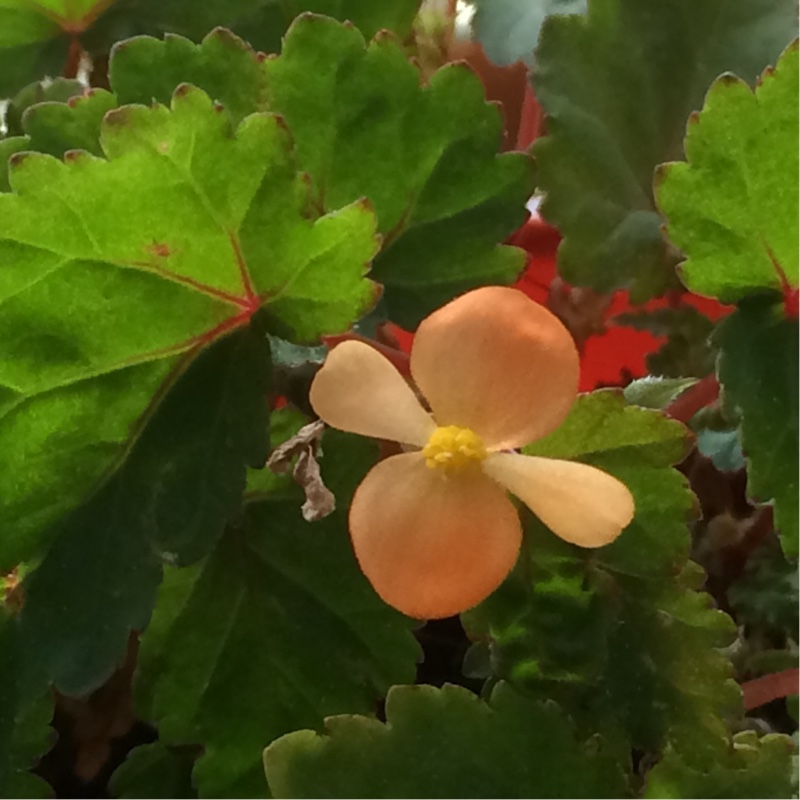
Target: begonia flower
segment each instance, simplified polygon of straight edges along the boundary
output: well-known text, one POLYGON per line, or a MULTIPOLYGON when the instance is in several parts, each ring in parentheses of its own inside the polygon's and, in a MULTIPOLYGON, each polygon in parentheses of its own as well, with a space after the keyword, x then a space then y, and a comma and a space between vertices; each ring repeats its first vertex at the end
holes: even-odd
POLYGON ((431 408, 429 413, 396 368, 374 348, 360 341, 345 341, 334 348, 312 383, 309 402, 323 421, 340 430, 401 443, 407 451, 387 458, 371 469, 355 492, 349 512, 349 530, 359 566, 384 601, 413 618, 444 618, 476 605, 496 589, 516 563, 522 539, 520 518, 506 491, 521 499, 554 533, 569 542, 594 549, 615 540, 633 518, 634 502, 626 486, 605 472, 585 464, 521 454, 513 451, 554 431, 565 418, 577 395, 579 359, 571 336, 554 315, 515 289, 488 286, 461 296, 423 320, 415 336, 410 356, 410 375, 431 408))

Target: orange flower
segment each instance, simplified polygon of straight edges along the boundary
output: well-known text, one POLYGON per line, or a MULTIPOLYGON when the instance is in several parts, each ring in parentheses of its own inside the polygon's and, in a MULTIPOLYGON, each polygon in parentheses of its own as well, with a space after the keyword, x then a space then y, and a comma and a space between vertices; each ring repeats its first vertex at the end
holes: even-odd
POLYGON ((341 343, 330 354, 311 385, 310 402, 323 421, 340 430, 403 443, 410 451, 381 460, 367 475, 354 494, 349 516, 350 533, 360 568, 386 603, 415 618, 439 618, 456 614, 479 603, 501 584, 517 560, 522 534, 519 517, 505 490, 519 497, 557 536, 584 547, 598 547, 613 541, 632 518, 635 504, 627 487, 601 470, 579 463, 522 455, 511 451, 547 435, 563 422, 577 394, 579 360, 571 336, 554 315, 514 288, 486 287, 463 295, 424 319, 416 334, 410 356, 411 375, 432 409, 429 414, 394 366, 371 346, 354 340, 341 343))

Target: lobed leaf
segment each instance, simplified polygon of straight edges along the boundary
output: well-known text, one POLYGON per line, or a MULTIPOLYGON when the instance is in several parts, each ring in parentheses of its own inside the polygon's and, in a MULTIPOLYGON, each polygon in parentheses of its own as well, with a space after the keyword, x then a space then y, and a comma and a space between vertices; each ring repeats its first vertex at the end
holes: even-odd
POLYGON ((662 220, 654 203, 652 187, 653 170, 658 164, 679 157, 685 121, 700 104, 711 81, 727 69, 752 81, 784 48, 798 26, 794 0, 712 0, 699 4, 691 0, 591 0, 587 16, 553 16, 545 20, 536 54, 537 64, 533 80, 537 98, 548 117, 548 135, 534 144, 542 190, 547 194, 540 211, 565 237, 558 251, 559 271, 568 282, 605 292, 629 286, 634 304, 660 294, 674 283, 675 256, 661 235, 662 220))
POLYGON ((790 737, 778 734, 769 734, 759 739, 755 731, 745 731, 734 735, 732 746, 722 758, 707 765, 703 771, 692 768, 674 750, 670 750, 660 762, 646 775, 645 798, 673 798, 692 797, 715 798, 787 798, 795 796, 794 778, 796 767, 793 756, 797 748, 790 737))
POLYGON ((185 84, 173 97, 172 108, 127 106, 105 115, 101 139, 105 160, 73 150, 65 162, 33 153, 15 154, 11 180, 16 192, 0 196, 0 444, 4 456, 0 471, 2 537, 0 563, 10 567, 41 552, 47 526, 85 500, 104 476, 120 468, 146 423, 180 374, 213 342, 248 325, 257 311, 266 325, 302 342, 345 328, 374 301, 375 287, 362 276, 376 248, 372 213, 363 201, 318 219, 309 205, 306 189, 291 158, 289 138, 276 117, 252 115, 234 132, 204 93, 185 84))
POLYGON ((248 503, 241 525, 230 528, 211 555, 196 567, 168 571, 151 624, 142 638, 136 700, 141 716, 157 723, 161 741, 167 744, 201 744, 204 753, 195 766, 194 780, 202 797, 264 797, 267 791, 259 754, 271 740, 294 729, 319 726, 325 716, 340 713, 369 713, 391 684, 413 680, 419 650, 406 620, 378 599, 357 566, 346 530, 346 508, 355 485, 375 458, 371 443, 330 431, 323 444, 322 473, 337 496, 339 512, 315 524, 305 523, 300 514, 302 492, 282 486, 273 495, 258 493, 248 503))
POLYGON ((798 78, 798 44, 796 40, 782 55, 775 68, 766 69, 753 92, 746 82, 730 74, 718 78, 707 93, 703 111, 690 116, 685 143, 687 161, 662 165, 656 175, 656 191, 659 206, 668 218, 668 236, 687 256, 680 269, 683 280, 692 291, 717 297, 724 302, 734 302, 764 288, 782 291, 786 279, 791 287, 798 286, 798 200, 796 188, 798 111, 796 93, 798 78))
POLYGON ((447 685, 440 689, 429 686, 394 686, 386 699, 386 724, 370 718, 349 715, 327 718, 323 736, 310 729, 293 732, 270 745, 263 755, 271 792, 277 797, 386 798, 423 797, 437 798, 620 797, 628 794, 623 776, 598 737, 586 743, 577 737, 569 720, 556 705, 537 703, 503 683, 495 687, 487 704, 462 687, 447 685))
POLYGON ((497 245, 526 219, 525 203, 532 192, 532 163, 523 153, 496 155, 503 131, 499 111, 485 102, 481 81, 463 64, 448 65, 433 75, 427 86, 421 86, 419 73, 395 38, 382 33, 367 45, 358 30, 325 18, 305 14, 294 22, 285 38, 281 56, 265 62, 270 109, 283 115, 296 141, 299 163, 311 176, 316 204, 327 210, 366 196, 373 203, 384 242, 373 268, 373 276, 384 285, 389 318, 407 327, 415 327, 424 316, 459 293, 486 283, 510 283, 525 265, 522 251, 497 245))
POLYGON ((726 401, 739 410, 742 416, 740 431, 742 446, 748 461, 748 492, 756 501, 775 501, 775 522, 785 553, 795 560, 798 554, 798 436, 798 381, 798 322, 786 317, 782 307, 765 297, 747 301, 718 328, 715 338, 721 349, 718 365, 719 379, 724 389, 726 401))
POLYGON ((558 539, 530 514, 524 514, 526 538, 520 562, 506 583, 481 605, 461 616, 472 638, 490 643, 493 675, 527 687, 538 695, 556 698, 569 710, 584 731, 604 730, 624 764, 630 757, 630 747, 653 753, 671 744, 698 760, 725 746, 726 728, 721 717, 737 707, 739 692, 731 677, 731 664, 717 649, 730 643, 734 626, 725 615, 710 608, 708 597, 695 591, 700 582, 697 568, 686 562, 690 542, 686 522, 694 506, 684 478, 670 467, 686 453, 686 428, 654 411, 626 406, 621 392, 603 391, 581 396, 561 429, 524 450, 533 455, 584 460, 622 479, 634 495, 637 510, 633 522, 614 543, 598 550, 584 550, 558 539))

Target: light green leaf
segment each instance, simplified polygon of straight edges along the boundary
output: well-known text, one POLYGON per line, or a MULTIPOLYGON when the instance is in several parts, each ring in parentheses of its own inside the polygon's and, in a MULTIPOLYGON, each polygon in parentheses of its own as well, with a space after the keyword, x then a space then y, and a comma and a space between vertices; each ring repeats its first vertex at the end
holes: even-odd
POLYGON ((323 736, 309 729, 292 733, 271 744, 264 753, 265 768, 273 796, 289 798, 430 798, 621 797, 628 794, 623 776, 598 737, 586 743, 577 738, 569 719, 553 704, 539 704, 502 683, 495 688, 487 704, 462 687, 400 686, 391 688, 386 703, 386 725, 369 717, 340 716, 327 719, 323 736))
POLYGON ((707 764, 702 771, 693 769, 673 750, 668 751, 664 758, 647 774, 644 798, 790 798, 795 796, 793 782, 795 767, 793 755, 797 749, 789 736, 770 734, 760 739, 754 731, 746 731, 734 735, 732 747, 719 759, 707 764))
POLYGON ((690 290, 732 303, 761 288, 782 289, 781 270, 791 286, 798 286, 798 230, 797 155, 798 109, 796 91, 798 80, 798 45, 796 40, 782 55, 776 67, 766 70, 753 92, 746 82, 728 73, 717 80, 707 94, 703 111, 690 117, 685 144, 687 163, 664 164, 657 173, 656 189, 659 206, 668 219, 668 237, 687 254, 680 273, 690 290))
POLYGON ((795 0, 656 0, 592 0, 587 16, 551 16, 543 24, 533 85, 538 99, 548 116, 548 135, 534 144, 541 186, 546 195, 541 211, 565 236, 558 253, 559 271, 568 282, 604 291, 629 286, 635 304, 660 293, 675 283, 674 267, 677 259, 661 235, 662 218, 656 210, 652 189, 653 171, 657 164, 680 157, 687 117, 699 107, 710 84, 721 72, 732 71, 751 82, 777 57, 797 30, 797 12, 795 0))
POLYGON ((0 564, 9 567, 38 553, 43 528, 87 498, 101 476, 117 468, 175 378, 209 345, 227 333, 246 326, 257 309, 270 327, 297 341, 314 341, 320 334, 345 329, 374 302, 375 288, 363 275, 376 247, 373 214, 363 201, 317 219, 290 154, 290 139, 276 117, 252 115, 234 132, 204 93, 185 85, 176 92, 171 108, 127 106, 106 114, 100 139, 106 160, 74 151, 65 163, 40 154, 18 153, 13 157, 12 182, 16 193, 0 195, 0 449, 4 454, 0 470, 2 542, 0 564))
POLYGON ((459 293, 485 283, 510 283, 524 266, 523 252, 498 245, 526 218, 525 204, 532 190, 532 163, 523 153, 496 155, 502 136, 502 121, 497 109, 485 102, 481 81, 463 64, 452 64, 434 73, 427 86, 421 86, 419 72, 408 60, 399 42, 389 35, 378 35, 368 46, 357 29, 320 17, 305 15, 294 22, 286 36, 281 57, 266 62, 270 107, 285 119, 296 140, 299 163, 311 176, 316 203, 327 210, 366 196, 374 206, 385 242, 373 268, 374 278, 384 284, 389 318, 408 327, 415 327, 424 316, 459 293))
POLYGON ((369 713, 391 684, 413 680, 419 648, 410 632, 411 623, 381 602, 358 569, 346 529, 346 509, 355 484, 375 459, 374 446, 363 440, 330 431, 324 439, 323 476, 337 496, 338 512, 318 523, 305 523, 300 515, 302 492, 259 498, 248 504, 241 527, 231 527, 209 558, 198 566, 168 572, 151 625, 142 638, 136 699, 141 717, 156 722, 164 744, 197 743, 205 749, 194 771, 194 780, 202 797, 264 797, 267 789, 260 760, 261 751, 272 739, 297 728, 320 726, 325 716, 340 713, 369 713))
POLYGON ((629 405, 653 409, 663 409, 698 381, 694 378, 665 378, 650 376, 633 381, 623 390, 624 398, 629 405))

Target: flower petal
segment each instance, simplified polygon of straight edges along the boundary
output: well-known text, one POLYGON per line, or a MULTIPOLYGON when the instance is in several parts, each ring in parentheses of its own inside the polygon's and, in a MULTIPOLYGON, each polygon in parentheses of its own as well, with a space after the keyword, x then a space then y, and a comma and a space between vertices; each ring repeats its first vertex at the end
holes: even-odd
POLYGON ((560 538, 583 547, 599 547, 612 542, 633 519, 635 508, 633 498, 628 488, 619 480, 597 468, 576 462, 506 453, 494 453, 483 462, 484 472, 519 498, 560 538))
POLYGON ((437 423, 471 428, 481 437, 487 448, 500 450, 524 445, 549 433, 562 422, 576 397, 579 372, 579 358, 571 335, 552 313, 517 290, 504 287, 484 287, 461 296, 423 320, 416 334, 411 353, 411 373, 417 385, 430 404, 437 423))
POLYGON ((409 616, 423 619, 442 618, 458 613, 479 603, 500 585, 516 562, 521 542, 521 530, 518 513, 502 489, 477 470, 449 477, 426 466, 419 452, 393 456, 377 464, 357 489, 350 508, 349 523, 355 553, 362 570, 384 601, 409 616))
POLYGON ((317 414, 332 427, 357 434, 421 446, 425 444, 436 426, 431 417, 422 407, 412 390, 393 365, 382 355, 369 345, 356 341, 345 341, 334 348, 313 380, 310 391, 310 403, 317 414))

